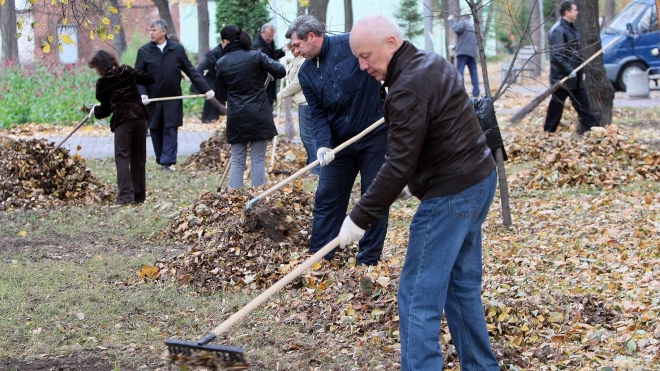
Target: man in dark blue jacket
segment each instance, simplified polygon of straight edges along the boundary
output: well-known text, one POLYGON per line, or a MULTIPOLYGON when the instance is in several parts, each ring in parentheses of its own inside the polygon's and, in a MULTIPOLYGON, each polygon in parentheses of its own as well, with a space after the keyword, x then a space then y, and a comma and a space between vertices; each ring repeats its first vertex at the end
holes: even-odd
MULTIPOLYGON (((301 15, 292 22, 285 36, 290 40, 294 52, 298 50, 306 60, 299 72, 299 81, 311 111, 313 130, 316 136, 317 156, 322 167, 316 194, 310 251, 315 253, 337 236, 346 214, 352 188, 358 173, 361 177, 361 193, 366 192, 384 162, 387 143, 387 132, 385 124, 334 156, 332 149, 356 135, 381 118, 384 112, 380 94, 381 84, 360 68, 357 58, 352 54, 349 43, 349 34, 334 36, 326 35, 322 24, 312 15, 301 15)), ((380 259, 387 228, 388 212, 384 212, 381 218, 374 222, 361 240, 356 264, 375 265, 380 259)), ((325 259, 332 259, 332 252, 325 259)))

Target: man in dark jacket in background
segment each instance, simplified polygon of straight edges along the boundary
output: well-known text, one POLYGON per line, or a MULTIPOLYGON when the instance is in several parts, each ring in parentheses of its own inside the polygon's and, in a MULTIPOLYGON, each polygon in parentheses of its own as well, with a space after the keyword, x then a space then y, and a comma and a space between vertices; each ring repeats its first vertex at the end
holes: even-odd
MULTIPOLYGON (((216 63, 223 54, 223 49, 221 44, 220 44, 211 50, 206 52, 204 60, 198 65, 196 69, 204 78, 207 84, 211 87, 213 91, 217 93, 216 82, 216 63)), ((213 121, 218 119, 222 113, 216 106, 205 100, 202 115, 202 123, 210 123, 213 121)), ((199 92, 191 84, 191 92, 195 94, 199 94, 199 92)))
POLYGON ((578 128, 579 132, 587 131, 598 125, 598 121, 590 109, 582 73, 575 73, 574 69, 582 63, 580 34, 574 24, 578 15, 578 9, 575 1, 563 1, 560 5, 560 11, 561 17, 549 31, 550 57, 551 66, 550 79, 551 85, 569 75, 568 80, 558 89, 553 94, 548 109, 543 131, 550 132, 555 132, 560 122, 566 98, 570 97, 574 107, 578 114, 579 123, 578 128))
MULTIPOLYGON (((354 182, 359 172, 361 177, 361 192, 366 192, 384 161, 387 141, 387 131, 384 124, 365 137, 338 153, 336 157, 331 150, 356 135, 381 118, 384 113, 380 93, 381 84, 359 68, 358 59, 351 53, 348 34, 333 36, 326 35, 322 24, 312 15, 301 15, 291 23, 286 35, 294 52, 298 51, 306 60, 299 70, 299 81, 310 109, 317 147, 317 157, 320 161, 321 171, 316 193, 313 224, 310 243, 310 252, 316 252, 337 236, 342 221, 345 217, 354 182)), ((384 212, 375 222, 373 226, 360 242, 356 264, 375 265, 380 259, 387 228, 388 213, 384 212)), ((333 252, 325 258, 332 259, 333 252)))
POLYGON ((439 338, 443 309, 446 315, 452 339, 458 353, 462 370, 499 371, 499 365, 491 349, 481 297, 482 257, 481 228, 493 199, 496 185, 495 164, 471 102, 454 67, 437 54, 416 49, 412 44, 403 41, 401 30, 395 22, 381 16, 367 16, 356 24, 350 36, 352 52, 359 58, 360 68, 383 82, 389 91, 384 103, 386 120, 389 128, 386 160, 369 188, 343 223, 339 236, 342 247, 360 238, 371 225, 384 215, 406 185, 421 201, 410 225, 409 243, 399 281, 398 301, 401 347, 401 366, 403 371, 442 371, 443 361, 439 338))
POLYGON ((146 87, 141 85, 138 87, 142 98, 142 102, 147 106, 150 116, 148 123, 157 163, 162 165, 164 171, 174 171, 173 165, 177 163, 178 127, 183 126, 183 103, 181 99, 159 102, 149 103, 149 98, 173 97, 182 95, 181 84, 181 71, 186 74, 198 91, 205 92, 207 100, 213 98, 215 94, 190 62, 181 44, 168 40, 167 35, 167 24, 161 19, 150 22, 150 42, 144 45, 139 49, 136 61, 136 70, 146 72, 155 78, 155 83, 146 87))
MULTIPOLYGON (((260 49, 271 59, 276 61, 285 56, 285 52, 281 49, 276 49, 274 42, 275 28, 271 23, 267 23, 262 26, 260 35, 256 37, 252 45, 255 48, 260 49)), ((266 89, 271 109, 276 98, 277 79, 275 79, 267 86, 266 89)), ((265 81, 267 76, 263 76, 265 81)))
POLYGON ((456 66, 460 76, 463 76, 466 65, 469 71, 472 85, 473 86, 472 93, 474 97, 479 97, 480 92, 479 85, 479 80, 477 68, 478 45, 476 39, 475 28, 468 15, 460 16, 458 21, 454 20, 453 15, 449 15, 448 19, 452 28, 457 35, 457 41, 455 46, 456 60, 456 66))

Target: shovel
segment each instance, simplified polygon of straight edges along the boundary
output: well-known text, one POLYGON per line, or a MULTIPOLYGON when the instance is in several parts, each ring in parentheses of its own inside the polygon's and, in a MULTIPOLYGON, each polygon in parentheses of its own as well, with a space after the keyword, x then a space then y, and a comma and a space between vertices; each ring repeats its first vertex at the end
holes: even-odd
POLYGON ((248 367, 249 365, 244 355, 244 349, 217 345, 207 345, 215 338, 222 333, 226 331, 237 322, 245 317, 252 311, 292 281, 334 249, 339 246, 339 237, 336 237, 330 242, 305 261, 291 272, 282 278, 219 325, 198 342, 189 342, 172 339, 169 339, 165 342, 168 348, 171 359, 179 359, 183 361, 187 358, 195 358, 195 352, 207 352, 213 354, 224 366, 242 367, 240 366, 248 367))
MULTIPOLYGON (((301 175, 311 170, 321 162, 318 159, 316 160, 274 186, 263 192, 246 203, 246 210, 250 208, 253 204, 275 192, 301 175)), ((347 147, 365 136, 384 123, 384 118, 383 117, 365 129, 360 133, 333 149, 332 152, 336 154, 347 147)))

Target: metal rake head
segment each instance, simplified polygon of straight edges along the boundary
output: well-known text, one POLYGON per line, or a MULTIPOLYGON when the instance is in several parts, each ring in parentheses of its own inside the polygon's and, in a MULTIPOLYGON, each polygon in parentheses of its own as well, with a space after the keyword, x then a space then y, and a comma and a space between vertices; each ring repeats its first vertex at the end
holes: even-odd
POLYGON ((232 347, 217 345, 183 341, 173 339, 169 339, 165 342, 168 347, 170 361, 177 365, 215 367, 222 370, 243 370, 249 368, 249 363, 245 357, 243 348, 232 347))

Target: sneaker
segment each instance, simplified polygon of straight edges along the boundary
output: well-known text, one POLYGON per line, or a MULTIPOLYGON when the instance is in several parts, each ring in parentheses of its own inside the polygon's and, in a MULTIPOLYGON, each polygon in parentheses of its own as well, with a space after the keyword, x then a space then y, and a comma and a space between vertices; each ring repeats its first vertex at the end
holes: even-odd
POLYGON ((177 170, 176 169, 174 165, 163 165, 162 167, 163 171, 169 172, 173 172, 177 170))

